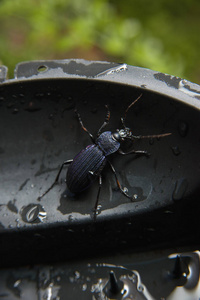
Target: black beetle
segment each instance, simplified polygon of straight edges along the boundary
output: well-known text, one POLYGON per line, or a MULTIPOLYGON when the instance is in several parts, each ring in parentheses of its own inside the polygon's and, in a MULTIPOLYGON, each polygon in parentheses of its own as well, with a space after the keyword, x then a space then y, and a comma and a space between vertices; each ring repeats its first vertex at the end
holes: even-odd
POLYGON ((122 129, 118 129, 113 133, 110 131, 106 131, 101 133, 104 128, 109 122, 110 116, 110 112, 106 104, 107 114, 105 120, 103 124, 98 131, 96 140, 93 136, 84 126, 79 113, 75 110, 79 121, 84 131, 88 133, 93 143, 89 145, 84 149, 77 154, 74 159, 66 160, 61 166, 54 182, 38 199, 39 200, 47 194, 59 180, 60 173, 65 165, 70 164, 67 172, 66 179, 66 183, 68 188, 71 193, 76 194, 81 192, 90 187, 93 182, 99 177, 99 187, 96 201, 94 209, 95 215, 96 215, 100 191, 102 184, 102 178, 101 173, 107 162, 109 164, 112 171, 114 173, 117 185, 121 193, 133 201, 137 198, 134 196, 130 196, 127 191, 127 188, 122 188, 117 176, 116 172, 113 166, 107 158, 110 155, 116 152, 123 155, 134 154, 139 154, 148 155, 147 151, 139 150, 132 150, 128 152, 124 152, 120 149, 121 143, 122 143, 128 140, 132 141, 137 139, 146 138, 158 138, 166 136, 172 134, 170 133, 160 134, 156 135, 138 136, 134 136, 130 128, 126 127, 125 123, 126 115, 129 109, 141 98, 142 94, 126 108, 124 117, 121 118, 122 125, 122 129))

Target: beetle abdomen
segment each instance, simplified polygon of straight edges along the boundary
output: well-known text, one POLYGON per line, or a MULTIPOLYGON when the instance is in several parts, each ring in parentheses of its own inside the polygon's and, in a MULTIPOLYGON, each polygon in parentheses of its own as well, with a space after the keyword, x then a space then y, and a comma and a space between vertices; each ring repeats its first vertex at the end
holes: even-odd
POLYGON ((97 145, 89 145, 84 149, 76 155, 69 167, 67 172, 66 181, 69 190, 73 193, 78 193, 88 188, 93 182, 96 178, 101 172, 105 165, 106 161, 106 159, 103 153, 99 148, 97 145))

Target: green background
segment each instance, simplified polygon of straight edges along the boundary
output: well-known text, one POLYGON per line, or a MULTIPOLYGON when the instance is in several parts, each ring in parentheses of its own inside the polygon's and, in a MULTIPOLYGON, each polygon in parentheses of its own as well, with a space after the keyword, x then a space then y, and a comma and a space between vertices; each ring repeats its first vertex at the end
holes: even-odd
POLYGON ((200 39, 200 0, 184 0, 180 1, 170 0, 100 0, 46 0, 0 0, 0 63, 9 67, 9 77, 13 77, 13 69, 18 62, 30 60, 47 59, 84 58, 90 60, 102 60, 119 62, 151 69, 184 78, 197 83, 200 83, 200 63, 199 59, 200 39))

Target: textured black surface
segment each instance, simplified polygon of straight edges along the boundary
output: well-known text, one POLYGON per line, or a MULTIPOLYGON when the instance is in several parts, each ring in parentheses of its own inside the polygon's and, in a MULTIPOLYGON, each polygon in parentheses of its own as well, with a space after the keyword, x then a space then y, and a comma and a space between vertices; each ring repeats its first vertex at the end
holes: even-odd
MULTIPOLYGON (((89 257, 122 251, 127 253, 140 250, 176 246, 199 245, 199 203, 200 187, 199 183, 200 173, 199 159, 200 147, 199 136, 200 128, 199 115, 198 85, 188 94, 169 84, 170 78, 159 75, 151 80, 153 86, 159 79, 162 85, 165 77, 169 79, 159 93, 153 93, 151 88, 146 87, 147 70, 143 71, 143 79, 140 75, 140 88, 138 82, 134 83, 134 71, 129 67, 119 70, 120 66, 101 62, 98 70, 102 75, 95 80, 93 68, 95 64, 87 64, 87 69, 92 65, 92 70, 88 70, 82 79, 84 68, 80 67, 83 63, 72 61, 69 74, 76 73, 76 78, 66 77, 66 72, 63 78, 47 78, 37 77, 34 72, 26 76, 26 80, 19 71, 19 66, 16 72, 18 79, 3 82, 0 87, 0 170, 1 174, 0 213, 0 227, 1 235, 0 244, 1 265, 6 266, 50 262, 77 257, 89 257), (135 135, 157 134, 171 131, 171 136, 157 140, 142 140, 134 143, 133 148, 145 150, 151 153, 150 157, 113 155, 112 162, 119 176, 121 184, 127 187, 130 193, 138 195, 137 202, 132 203, 117 190, 115 180, 111 171, 106 167, 103 173, 103 185, 99 202, 101 206, 95 223, 92 214, 98 188, 98 182, 94 183, 91 188, 75 198, 67 196, 65 181, 67 167, 62 172, 59 184, 39 202, 37 199, 52 183, 62 162, 73 157, 91 142, 88 136, 81 128, 74 113, 74 107, 78 108, 85 126, 95 135, 105 119, 106 110, 104 105, 109 104, 111 115, 110 123, 107 129, 112 131, 120 127, 120 118, 129 104, 143 92, 141 100, 132 107, 127 116, 127 124, 133 131, 135 135), (127 85, 119 82, 125 73, 128 78, 127 85), (108 70, 119 69, 106 73, 105 69, 108 64, 108 70), (172 89, 176 98, 171 97, 172 89)), ((45 71, 56 76, 56 65, 53 61, 54 67, 45 71)), ((130 144, 125 150, 130 149, 130 144)))

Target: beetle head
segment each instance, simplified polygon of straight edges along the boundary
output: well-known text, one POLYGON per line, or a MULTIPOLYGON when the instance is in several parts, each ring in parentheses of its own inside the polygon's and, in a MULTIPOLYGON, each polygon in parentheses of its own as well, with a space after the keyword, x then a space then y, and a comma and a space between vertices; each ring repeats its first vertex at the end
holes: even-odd
POLYGON ((130 128, 126 127, 124 128, 119 130, 118 128, 117 131, 112 134, 113 138, 119 142, 122 142, 128 139, 132 139, 132 130, 131 132, 130 128))

